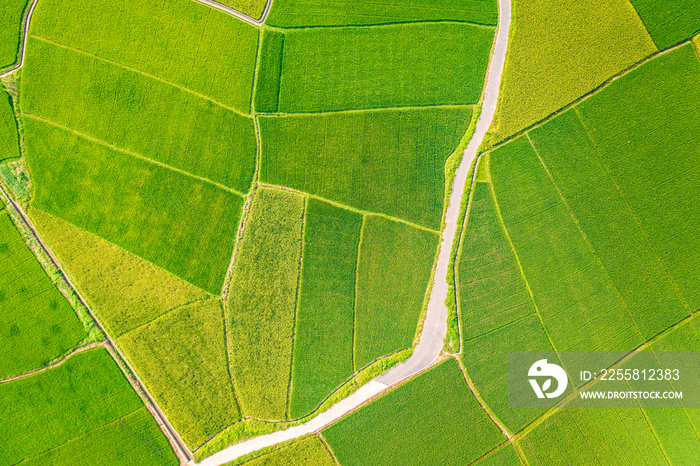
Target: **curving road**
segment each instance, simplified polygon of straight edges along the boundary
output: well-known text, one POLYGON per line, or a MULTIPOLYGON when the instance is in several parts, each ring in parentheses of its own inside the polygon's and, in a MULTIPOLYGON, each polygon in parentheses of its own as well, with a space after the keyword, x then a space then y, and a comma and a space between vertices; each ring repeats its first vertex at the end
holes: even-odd
POLYGON ((227 448, 200 462, 204 466, 218 466, 234 460, 239 457, 270 446, 315 432, 334 422, 391 386, 430 367, 441 353, 447 328, 447 309, 445 305, 448 290, 447 275, 451 249, 458 225, 459 207, 466 183, 469 169, 477 154, 478 149, 492 121, 496 108, 502 73, 505 60, 511 17, 511 9, 510 0, 499 0, 499 19, 497 33, 488 75, 481 113, 471 140, 466 149, 462 160, 456 172, 448 205, 445 229, 442 236, 441 247, 438 259, 434 285, 430 295, 427 313, 419 343, 411 357, 366 384, 351 395, 304 424, 273 433, 254 438, 227 448))

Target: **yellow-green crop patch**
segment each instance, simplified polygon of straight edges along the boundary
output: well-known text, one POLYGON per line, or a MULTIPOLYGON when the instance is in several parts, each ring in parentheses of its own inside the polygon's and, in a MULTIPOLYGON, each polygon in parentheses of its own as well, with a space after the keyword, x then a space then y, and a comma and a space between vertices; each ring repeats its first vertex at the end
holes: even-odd
MULTIPOLYGON (((245 113, 249 112, 258 40, 258 29, 226 13, 192 0, 173 0, 163 3, 144 3, 136 7, 127 0, 42 0, 37 7, 31 23, 31 34, 107 59, 197 92, 245 113)), ((29 52, 27 62, 34 60, 29 52)))
POLYGON ((29 0, 4 0, 0 5, 0 69, 4 68, 11 65, 17 61, 21 38, 21 21, 29 0))
POLYGON ((230 464, 241 464, 245 466, 286 466, 293 465, 316 466, 333 466, 337 464, 321 440, 316 436, 309 436, 290 444, 246 462, 242 463, 235 462, 230 464))
POLYGON ((213 294, 219 294, 230 259, 243 200, 240 196, 213 185, 96 143, 36 119, 28 118, 24 121, 27 158, 35 189, 32 205, 38 209, 66 220, 138 255, 213 294))
POLYGON ((391 464, 412 465, 469 464, 504 441, 505 437, 479 404, 470 390, 456 361, 452 358, 383 396, 326 429, 322 433, 341 465, 391 464))
POLYGON ((364 222, 359 252, 355 312, 355 370, 360 369, 383 355, 411 347, 428 285, 440 235, 378 216, 367 215, 364 222))
POLYGON ((273 26, 288 27, 358 25, 386 24, 419 21, 438 21, 465 22, 486 25, 495 25, 497 21, 497 2, 493 0, 471 0, 467 2, 456 0, 433 0, 429 2, 422 0, 394 0, 378 3, 371 0, 342 0, 330 2, 322 0, 274 0, 271 10, 266 23, 273 26))
POLYGON ((41 237, 55 255, 111 337, 116 338, 130 330, 149 322, 173 308, 208 297, 208 293, 178 278, 164 270, 93 234, 85 231, 61 219, 32 208, 30 216, 41 237))
POLYGON ((700 308, 700 237, 697 233, 697 226, 700 222, 700 211, 697 207, 697 200, 700 196, 700 168, 697 157, 697 148, 700 144, 700 60, 694 46, 689 43, 652 59, 611 84, 604 89, 577 105, 581 118, 620 189, 636 214, 642 227, 689 307, 693 311, 700 308))
POLYGON ((279 112, 295 113, 412 106, 451 105, 474 105, 480 98, 495 28, 455 23, 420 23, 356 28, 315 28, 287 31, 284 36, 284 48, 279 103, 279 112))
POLYGON ((15 227, 8 213, 0 206, 0 299, 0 361, 0 379, 28 372, 41 367, 75 347, 88 335, 74 311, 55 286, 26 244, 23 237, 15 227))
POLYGON ((219 298, 212 298, 175 309, 151 322, 120 337, 117 342, 151 394, 188 447, 193 450, 223 428, 239 419, 240 414, 229 373, 222 305, 219 298))
POLYGON ((665 49, 691 37, 700 31, 700 2, 696 0, 630 0, 641 18, 659 49, 665 49))
MULTIPOLYGON (((47 452, 72 440, 101 428, 106 427, 102 434, 111 436, 101 441, 125 441, 121 435, 129 433, 116 428, 115 424, 144 408, 143 404, 106 350, 96 349, 74 355, 60 366, 23 379, 0 384, 0 404, 3 414, 3 421, 0 425, 0 434, 4 440, 0 444, 0 456, 5 464, 15 464, 25 459, 47 452)), ((141 426, 147 429, 114 450, 107 449, 101 460, 108 464, 116 462, 133 464, 128 453, 135 454, 142 448, 147 449, 154 458, 153 464, 178 464, 164 437, 151 417, 147 422, 142 419, 141 426)), ((57 451, 58 458, 64 453, 57 451)), ((48 458, 52 458, 54 454, 48 453, 48 458)))
POLYGON ((286 191, 269 188, 259 188, 254 194, 240 246, 236 254, 226 306, 231 367, 243 415, 268 420, 286 419, 288 409, 288 391, 291 369, 293 333, 297 299, 297 290, 301 263, 303 222, 306 201, 302 196, 286 191))
POLYGON ((303 259, 294 340, 294 351, 290 400, 290 418, 297 418, 308 414, 315 408, 336 388, 354 373, 353 362, 354 309, 356 267, 362 220, 362 215, 313 199, 309 199, 305 218, 303 259))
POLYGON ((318 115, 259 117, 262 146, 260 174, 261 181, 293 188, 358 209, 390 215, 434 229, 440 229, 445 189, 444 163, 455 149, 468 126, 472 111, 467 107, 455 108, 436 108, 353 112, 318 115))
POLYGON ((23 113, 39 117, 128 152, 212 181, 242 193, 249 190, 255 168, 256 146, 253 120, 181 89, 73 50, 30 38, 27 46, 28 60, 23 70, 21 107, 23 113))
POLYGON ((0 162, 9 159, 20 157, 19 139, 15 117, 10 97, 4 90, 0 88, 0 162))
POLYGON ((565 105, 595 88, 611 77, 657 50, 631 4, 626 0, 514 0, 510 38, 496 116, 491 129, 493 142, 502 140, 545 118, 565 105))

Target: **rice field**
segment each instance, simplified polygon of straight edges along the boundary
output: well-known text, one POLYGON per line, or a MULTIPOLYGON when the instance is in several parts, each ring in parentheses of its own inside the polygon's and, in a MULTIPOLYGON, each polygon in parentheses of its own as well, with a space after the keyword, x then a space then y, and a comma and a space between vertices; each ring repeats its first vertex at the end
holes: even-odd
POLYGON ((34 118, 24 118, 27 160, 35 188, 32 206, 47 213, 54 215, 126 249, 213 294, 219 294, 234 245, 243 200, 240 196, 202 181, 104 146, 34 118))
POLYGON ((19 140, 17 130, 17 126, 10 97, 4 89, 0 89, 0 163, 6 160, 20 157, 19 140))
POLYGON ((341 113, 326 115, 280 116, 265 116, 259 118, 262 143, 261 152, 260 181, 294 188, 353 208, 392 216, 436 230, 440 228, 445 190, 444 163, 458 145, 468 125, 472 112, 469 107, 447 109, 439 108, 341 113))
POLYGON ((521 464, 517 453, 511 443, 501 447, 497 450, 489 454, 475 463, 474 464, 478 466, 520 466, 521 464))
POLYGON ((288 411, 288 394, 292 357, 292 347, 303 239, 302 235, 306 203, 305 198, 291 192, 261 187, 254 195, 241 242, 234 265, 230 288, 226 298, 227 326, 232 376, 235 381, 242 414, 260 419, 286 419, 288 411))
POLYGON ((256 84, 254 100, 254 107, 256 112, 265 113, 273 113, 278 111, 279 103, 280 84, 282 68, 282 59, 284 47, 284 39, 285 35, 281 32, 265 29, 262 33, 261 45, 259 52, 260 57, 256 77, 256 84))
POLYGON ((220 3, 246 15, 255 19, 260 19, 264 11, 266 5, 270 0, 220 0, 216 3, 220 3))
POLYGON ((486 25, 497 25, 497 2, 493 0, 477 0, 464 3, 457 0, 440 0, 427 3, 420 0, 404 0, 400 2, 386 2, 378 4, 369 0, 350 1, 342 0, 329 3, 322 0, 275 0, 266 23, 273 26, 290 28, 297 27, 320 26, 363 25, 398 23, 414 21, 444 21, 472 23, 486 25))
POLYGON ((696 0, 676 0, 671 2, 660 0, 630 0, 641 18, 658 48, 662 50, 692 37, 700 31, 700 2, 696 0))
POLYGON ((354 372, 353 359, 354 313, 358 247, 363 219, 361 215, 311 198, 306 209, 302 268, 295 328, 290 401, 290 418, 297 418, 310 413, 337 387, 347 380, 354 372))
POLYGON ((504 441, 505 437, 484 411, 470 390, 456 361, 451 358, 358 410, 322 431, 324 437, 332 449, 339 463, 344 465, 389 464, 416 465, 469 464, 504 441))
POLYGON ((0 69, 7 67, 13 64, 17 61, 21 34, 20 30, 23 14, 29 2, 28 0, 5 0, 0 5, 0 69))
POLYGON ((116 338, 133 329, 150 322, 173 308, 208 297, 208 293, 178 278, 164 270, 91 233, 85 231, 63 220, 35 209, 30 209, 30 216, 41 237, 70 275, 71 281, 77 287, 110 335, 116 338))
POLYGON ((440 235, 378 216, 370 215, 365 217, 359 251, 355 312, 355 330, 354 351, 355 371, 360 369, 381 356, 412 346, 438 245, 440 235))
POLYGON ((253 459, 242 463, 235 462, 232 464, 241 464, 247 466, 282 466, 295 465, 318 466, 332 466, 337 465, 319 437, 314 435, 301 439, 253 459))
POLYGON ((240 419, 240 413, 229 372, 222 303, 218 297, 174 309, 152 321, 121 336, 117 340, 125 355, 174 428, 190 449, 195 449, 224 427, 240 419))
POLYGON ((42 367, 79 345, 86 338, 87 333, 74 311, 52 282, 25 242, 24 238, 15 227, 8 213, 0 206, 0 300, 0 348, 0 379, 22 374, 42 367))
POLYGON ((279 101, 279 111, 289 113, 368 109, 395 107, 442 105, 474 105, 480 98, 494 32, 492 27, 453 23, 420 23, 363 28, 313 28, 301 30, 289 30, 285 33, 279 101))

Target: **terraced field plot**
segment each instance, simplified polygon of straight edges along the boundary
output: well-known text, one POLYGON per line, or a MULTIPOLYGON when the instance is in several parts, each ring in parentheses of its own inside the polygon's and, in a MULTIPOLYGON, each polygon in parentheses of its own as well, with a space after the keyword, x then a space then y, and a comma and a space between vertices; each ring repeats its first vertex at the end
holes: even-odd
POLYGON ((8 159, 12 159, 20 156, 19 141, 17 131, 17 127, 9 95, 4 90, 0 90, 0 163, 8 159))

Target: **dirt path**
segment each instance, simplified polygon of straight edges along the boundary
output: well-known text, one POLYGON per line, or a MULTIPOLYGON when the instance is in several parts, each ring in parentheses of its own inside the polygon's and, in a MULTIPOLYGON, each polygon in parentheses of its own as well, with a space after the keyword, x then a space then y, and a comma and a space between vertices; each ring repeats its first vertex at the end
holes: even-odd
POLYGON ((218 466, 234 460, 239 457, 272 445, 313 433, 334 422, 367 402, 391 386, 430 367, 441 353, 447 328, 447 309, 445 305, 448 290, 447 279, 448 266, 453 242, 457 229, 460 202, 464 191, 470 166, 477 155, 477 151, 491 123, 496 107, 507 46, 511 15, 510 0, 499 0, 499 23, 482 106, 482 111, 473 136, 468 145, 454 179, 446 216, 446 226, 442 237, 440 254, 438 258, 435 282, 430 296, 426 318, 419 343, 411 357, 363 386, 357 391, 306 423, 292 428, 254 438, 227 448, 201 462, 202 466, 218 466))
POLYGON ((260 19, 256 19, 242 13, 232 8, 212 0, 194 0, 196 1, 229 14, 254 26, 260 26, 264 23, 272 5, 272 0, 267 0, 265 8, 260 19))
POLYGON ((98 341, 96 342, 92 342, 86 345, 81 346, 44 367, 25 373, 10 377, 0 380, 0 384, 6 383, 21 379, 58 367, 67 361, 70 357, 88 350, 100 347, 105 347, 104 341, 98 341))

